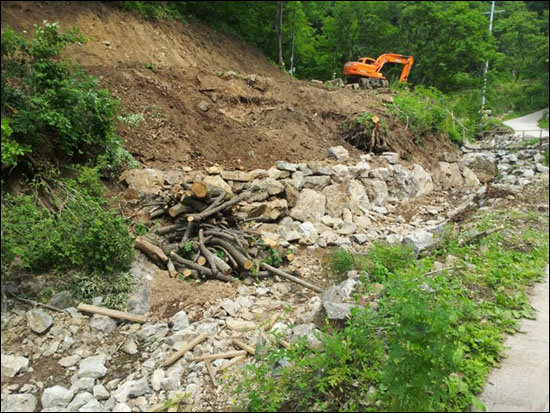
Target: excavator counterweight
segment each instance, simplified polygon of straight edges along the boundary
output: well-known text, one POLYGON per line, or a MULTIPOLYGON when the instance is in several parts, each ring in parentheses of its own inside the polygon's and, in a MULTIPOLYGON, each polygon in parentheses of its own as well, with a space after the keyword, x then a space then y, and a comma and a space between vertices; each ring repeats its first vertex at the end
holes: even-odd
POLYGON ((381 72, 383 66, 387 63, 393 63, 402 64, 403 68, 399 79, 402 83, 406 81, 412 67, 414 60, 412 56, 405 56, 400 54, 388 53, 380 56, 376 59, 365 57, 360 58, 356 61, 347 62, 344 66, 343 73, 347 83, 359 83, 360 88, 365 88, 388 87, 388 81, 381 72))

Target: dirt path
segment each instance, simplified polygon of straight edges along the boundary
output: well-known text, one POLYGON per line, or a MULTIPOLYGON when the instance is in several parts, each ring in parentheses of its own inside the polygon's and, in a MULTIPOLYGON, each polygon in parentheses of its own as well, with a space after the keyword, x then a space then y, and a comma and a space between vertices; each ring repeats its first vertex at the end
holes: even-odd
POLYGON ((530 131, 525 133, 525 137, 548 137, 550 133, 546 130, 542 129, 538 126, 538 122, 543 115, 544 110, 542 110, 517 118, 508 120, 502 123, 506 125, 511 127, 517 131, 530 131))

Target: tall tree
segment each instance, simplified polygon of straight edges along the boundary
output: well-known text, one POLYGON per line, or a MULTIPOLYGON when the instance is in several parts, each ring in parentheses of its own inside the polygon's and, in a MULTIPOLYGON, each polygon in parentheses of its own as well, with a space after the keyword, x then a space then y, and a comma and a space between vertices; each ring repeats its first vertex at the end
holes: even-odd
POLYGON ((277 38, 278 50, 278 62, 279 66, 284 67, 284 63, 282 49, 282 41, 283 19, 283 9, 284 1, 279 1, 277 2, 276 25, 277 38))

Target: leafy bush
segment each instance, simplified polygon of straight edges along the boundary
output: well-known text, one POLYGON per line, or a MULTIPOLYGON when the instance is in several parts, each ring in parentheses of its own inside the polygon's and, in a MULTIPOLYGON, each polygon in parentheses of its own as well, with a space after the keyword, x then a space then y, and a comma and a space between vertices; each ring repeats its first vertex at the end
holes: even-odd
MULTIPOLYGON (((433 252, 438 260, 440 255, 451 254, 456 258, 453 270, 426 275, 432 268, 434 258, 429 256, 415 261, 407 250, 380 244, 364 255, 351 257, 341 250, 332 256, 339 262, 334 267, 341 271, 353 268, 378 271, 377 280, 384 283, 382 292, 369 281, 374 277, 363 277, 362 293, 357 296, 358 303, 365 304, 373 293, 379 295, 377 308, 369 305, 354 309, 343 330, 329 329, 319 336, 324 346, 323 350, 311 350, 305 341, 298 342, 287 350, 274 346, 258 357, 256 364, 247 366, 244 376, 235 389, 241 403, 239 409, 251 411, 471 411, 472 405, 483 411, 485 406, 474 396, 481 390, 491 367, 497 364, 501 356, 504 333, 516 331, 519 327, 518 318, 534 316, 523 288, 536 279, 542 279, 542 268, 549 258, 548 233, 540 230, 541 220, 528 214, 503 212, 484 216, 476 226, 480 231, 506 223, 506 229, 465 246, 458 246, 459 238, 467 236, 450 227, 442 248, 433 252)), ((547 226, 547 218, 542 218, 547 226)))
MULTIPOLYGON (((77 28, 61 32, 57 23, 44 22, 42 27, 36 26, 34 36, 28 39, 6 27, 2 34, 2 46, 1 109, 3 114, 9 114, 12 133, 7 144, 8 152, 1 162, 13 165, 17 162, 17 158, 26 152, 31 152, 38 157, 46 157, 59 151, 69 157, 85 154, 95 156, 104 152, 109 148, 120 146, 120 141, 115 132, 115 121, 118 108, 118 101, 111 98, 109 91, 104 89, 98 89, 98 80, 86 74, 78 65, 58 59, 58 55, 67 45, 85 42, 77 28)), ((3 131, 2 140, 3 148, 5 139, 3 131)))
POLYGON ((13 132, 12 128, 9 125, 9 118, 1 118, 1 136, 2 158, 2 167, 17 166, 17 159, 21 156, 30 151, 28 147, 20 144, 14 140, 9 138, 13 132))
POLYGON ((430 132, 435 132, 446 136, 454 142, 458 143, 462 143, 468 135, 469 132, 462 119, 459 119, 452 109, 451 99, 433 87, 429 87, 417 86, 411 91, 401 86, 396 86, 397 94, 394 98, 394 102, 390 107, 398 118, 410 128, 413 133, 420 137, 430 132))
MULTIPOLYGON (((101 196, 102 189, 93 170, 85 169, 76 180, 67 178, 60 180, 58 187, 53 192, 51 200, 53 212, 36 203, 40 198, 29 196, 19 196, 5 195, 2 200, 2 266, 3 270, 17 255, 22 260, 24 267, 32 271, 63 270, 71 268, 81 268, 89 272, 99 272, 108 277, 114 272, 127 270, 133 259, 133 240, 122 217, 106 209, 106 201, 101 196)), ((43 187, 51 186, 43 181, 43 187)))

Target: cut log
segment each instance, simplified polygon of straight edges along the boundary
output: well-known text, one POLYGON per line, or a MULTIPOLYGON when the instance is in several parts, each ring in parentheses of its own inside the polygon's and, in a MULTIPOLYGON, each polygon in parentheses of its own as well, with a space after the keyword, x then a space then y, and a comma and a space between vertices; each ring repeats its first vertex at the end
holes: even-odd
POLYGON ((207 260, 204 256, 200 255, 197 261, 197 263, 198 265, 203 266, 206 264, 207 260))
POLYGON ((192 184, 191 190, 195 197, 200 199, 207 198, 209 194, 207 187, 208 186, 204 184, 201 182, 197 182, 197 181, 192 184))
POLYGON ((218 272, 218 269, 214 260, 211 253, 204 244, 204 238, 203 229, 199 229, 199 248, 204 256, 208 262, 211 268, 213 275, 216 276, 218 272))
POLYGON ((242 341, 242 340, 237 339, 233 339, 232 341, 233 345, 237 346, 246 351, 252 355, 255 355, 255 349, 250 346, 242 341))
POLYGON ((245 359, 246 357, 246 355, 242 355, 235 357, 227 362, 219 368, 219 371, 225 370, 226 369, 245 359))
POLYGON ((238 281, 237 279, 231 276, 219 274, 215 276, 209 268, 201 266, 193 262, 194 261, 187 260, 172 252, 171 255, 172 259, 188 267, 196 270, 203 274, 223 281, 227 281, 231 282, 238 281))
POLYGON ((205 364, 211 380, 213 387, 215 388, 217 387, 217 383, 215 377, 215 373, 213 369, 209 360, 205 360, 205 364))
POLYGON ((78 311, 86 312, 103 315, 114 318, 126 320, 139 323, 144 323, 147 321, 147 317, 142 315, 135 314, 119 311, 97 306, 80 303, 77 307, 78 311))
POLYGON ((155 231, 156 234, 160 235, 164 235, 172 233, 177 231, 180 229, 182 229, 182 225, 180 224, 173 224, 175 225, 170 225, 157 228, 155 231))
POLYGON ((273 267, 269 265, 264 262, 261 262, 260 265, 262 267, 266 270, 271 272, 277 275, 281 276, 301 285, 311 289, 322 294, 324 290, 317 286, 301 279, 297 277, 291 275, 279 269, 273 267))
POLYGON ((283 339, 279 339, 278 343, 287 350, 291 349, 290 348, 290 344, 284 340, 283 339))
POLYGON ((230 358, 242 355, 246 355, 246 351, 244 350, 234 350, 236 351, 231 351, 222 353, 210 354, 202 355, 197 357, 193 357, 190 361, 197 361, 210 360, 221 359, 230 358))
POLYGON ((229 252, 229 253, 239 265, 242 269, 249 270, 253 267, 254 263, 250 260, 241 252, 234 246, 228 242, 219 238, 215 237, 208 242, 215 245, 222 246, 226 250, 229 252))
POLYGON ((162 208, 155 210, 150 213, 150 219, 155 219, 165 215, 165 210, 162 208))
POLYGON ((232 269, 228 264, 214 253, 211 253, 212 258, 218 270, 222 272, 223 274, 227 274, 231 273, 232 269))
POLYGON ((194 219, 198 219, 202 220, 209 216, 210 216, 231 206, 246 198, 251 194, 248 192, 244 192, 239 195, 227 201, 216 207, 201 213, 191 215, 188 217, 188 221, 193 221, 194 219))
POLYGON ((196 210, 190 205, 185 205, 181 203, 179 203, 168 209, 168 214, 173 218, 175 218, 181 214, 194 212, 196 210))
POLYGON ((168 260, 167 265, 168 272, 170 276, 170 277, 174 278, 177 276, 177 272, 175 268, 174 263, 170 260, 168 260))
POLYGON ((163 367, 170 365, 176 361, 180 358, 188 351, 207 338, 209 336, 205 333, 201 333, 201 334, 190 342, 186 344, 183 348, 165 360, 162 364, 163 367))
POLYGON ((146 254, 150 259, 161 261, 159 262, 166 263, 168 260, 168 258, 162 250, 162 249, 146 240, 140 237, 135 239, 135 248, 136 248, 146 254))

